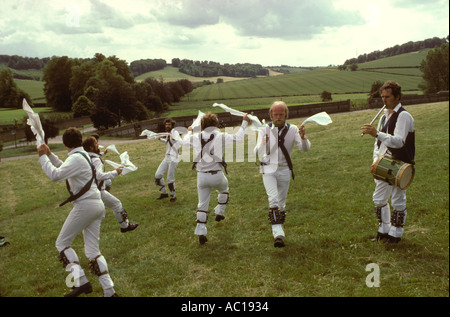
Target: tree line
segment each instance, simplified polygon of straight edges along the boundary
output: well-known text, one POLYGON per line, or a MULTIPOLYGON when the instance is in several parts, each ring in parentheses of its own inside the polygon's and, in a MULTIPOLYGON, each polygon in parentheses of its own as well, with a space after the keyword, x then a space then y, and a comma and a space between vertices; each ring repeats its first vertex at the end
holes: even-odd
POLYGON ((449 36, 446 38, 441 38, 435 37, 416 42, 410 41, 406 43, 387 48, 381 51, 377 50, 372 52, 368 54, 362 54, 355 58, 347 59, 343 65, 345 68, 345 66, 357 64, 372 61, 379 59, 393 56, 407 53, 417 51, 428 48, 433 48, 441 46, 443 44, 448 43, 449 36))
POLYGON ((181 73, 183 73, 197 77, 214 77, 218 76, 237 77, 246 77, 267 76, 270 72, 265 68, 259 64, 244 63, 232 64, 227 63, 223 65, 219 63, 211 61, 195 61, 187 59, 180 60, 179 58, 174 58, 172 61, 172 66, 177 67, 181 73))
POLYGON ((166 60, 162 59, 139 59, 141 60, 137 60, 130 63, 130 69, 133 76, 136 77, 147 72, 159 70, 164 69, 167 65, 167 64, 166 60))
POLYGON ((24 57, 16 55, 0 55, 0 64, 3 64, 10 68, 17 70, 23 70, 34 69, 39 70, 44 68, 47 63, 50 59, 49 57, 45 58, 41 58, 33 57, 35 58, 28 57, 24 57))

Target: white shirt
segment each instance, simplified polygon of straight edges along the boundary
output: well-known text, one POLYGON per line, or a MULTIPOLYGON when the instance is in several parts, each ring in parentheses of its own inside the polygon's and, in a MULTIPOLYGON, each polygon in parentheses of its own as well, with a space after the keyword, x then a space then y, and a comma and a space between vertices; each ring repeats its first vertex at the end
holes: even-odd
POLYGON ((229 134, 225 132, 223 133, 216 129, 211 132, 209 128, 201 133, 192 134, 190 130, 182 141, 183 145, 188 145, 194 149, 194 160, 198 157, 202 150, 200 135, 206 141, 210 139, 211 134, 214 134, 214 139, 206 145, 203 150, 203 158, 197 162, 196 168, 198 172, 217 171, 222 170, 222 166, 220 163, 222 159, 225 148, 225 146, 231 144, 243 141, 246 133, 246 129, 248 125, 248 122, 244 120, 241 126, 236 134, 229 134), (210 150, 208 154, 207 148, 210 150), (211 155, 211 151, 213 151, 213 155, 211 155))
MULTIPOLYGON (((92 153, 94 152, 90 152, 88 153, 92 160, 92 162, 96 170, 96 178, 98 182, 105 181, 103 180, 112 179, 119 175, 118 174, 116 170, 114 170, 110 172, 104 172, 104 165, 101 159, 102 154, 92 153)), ((101 189, 104 189, 105 185, 104 183, 101 189)))
MULTIPOLYGON (((388 149, 388 147, 397 149, 402 147, 405 143, 407 136, 409 132, 414 132, 414 120, 410 113, 406 111, 401 112, 398 117, 395 129, 394 130, 394 136, 388 133, 380 132, 383 127, 382 125, 387 123, 390 117, 388 117, 388 110, 384 109, 384 114, 379 120, 377 128, 378 132, 378 136, 375 138, 373 156, 373 163, 382 155, 392 156, 392 153, 388 149), (380 146, 378 149, 377 142, 379 139, 381 142, 380 146)), ((392 110, 391 116, 401 108, 401 102, 392 110)))
MULTIPOLYGON (((43 170, 51 180, 56 182, 67 179, 71 190, 73 194, 77 194, 90 180, 92 177, 92 170, 90 165, 86 159, 82 155, 74 152, 81 152, 85 154, 90 161, 88 153, 81 147, 77 147, 68 153, 67 159, 63 162, 52 152, 50 156, 44 155, 40 156, 39 161, 41 164, 43 170)), ((100 193, 94 181, 93 181, 90 189, 86 193, 76 200, 72 203, 86 199, 101 199, 100 193)))
POLYGON ((161 142, 166 143, 166 150, 165 155, 166 157, 170 157, 173 159, 177 159, 179 155, 178 151, 180 146, 180 135, 179 133, 176 129, 172 129, 169 133, 173 136, 167 136, 167 138, 161 138, 159 139, 161 142), (172 144, 172 145, 168 142, 169 138, 172 144))
MULTIPOLYGON (((270 137, 271 133, 276 133, 277 131, 280 136, 287 127, 286 124, 283 128, 279 129, 277 127, 273 127, 274 130, 270 131, 271 127, 266 127, 265 130, 259 130, 259 134, 258 140, 262 140, 264 141, 259 143, 259 147, 257 148, 258 154, 262 163, 269 164, 276 164, 279 166, 288 166, 287 161, 282 151, 278 146, 278 138, 274 138, 275 134, 270 137), (264 136, 263 134, 269 134, 269 143, 270 147, 269 152, 266 144, 264 136), (274 157, 271 161, 271 155, 270 151, 277 151, 277 161, 274 161, 274 157)), ((303 139, 300 137, 298 128, 296 125, 290 124, 289 129, 286 134, 284 140, 284 144, 290 156, 293 150, 294 144, 295 143, 298 149, 304 152, 309 151, 311 144, 307 138, 303 139)))

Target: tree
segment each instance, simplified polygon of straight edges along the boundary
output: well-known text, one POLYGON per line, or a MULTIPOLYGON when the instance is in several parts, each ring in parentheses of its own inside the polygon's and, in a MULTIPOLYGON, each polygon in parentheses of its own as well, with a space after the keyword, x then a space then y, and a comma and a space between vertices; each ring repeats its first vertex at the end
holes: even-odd
POLYGON ((99 129, 103 128, 108 129, 109 127, 113 127, 119 124, 119 117, 115 114, 110 111, 106 108, 105 107, 99 108, 97 107, 94 112, 91 116, 91 119, 95 128, 99 129))
POLYGON ((330 101, 332 100, 331 93, 327 91, 323 91, 321 94, 321 97, 322 101, 330 101))
MULTIPOLYGON (((41 121, 42 128, 44 132, 44 140, 45 144, 48 144, 48 140, 55 137, 59 135, 59 130, 54 121, 46 118, 42 118, 41 121)), ((27 124, 25 124, 25 131, 26 138, 28 142, 35 141, 36 137, 32 131, 30 126, 27 124)))
POLYGON ((71 111, 72 107, 72 104, 70 92, 70 81, 72 73, 71 69, 74 64, 74 61, 66 56, 60 57, 56 57, 54 56, 47 64, 43 71, 44 91, 47 101, 47 105, 58 111, 71 111))
POLYGON ((449 90, 449 44, 445 43, 439 47, 429 51, 426 58, 421 62, 420 69, 423 74, 422 76, 426 83, 419 85, 419 88, 426 93, 435 93, 442 90, 449 90))
POLYGON ((69 86, 70 90, 70 94, 72 102, 76 102, 80 96, 85 95, 86 85, 87 81, 92 77, 95 76, 95 70, 96 64, 95 60, 91 61, 87 61, 80 64, 72 67, 72 75, 70 79, 70 84, 69 86))
POLYGON ((0 71, 0 108, 22 108, 22 101, 24 97, 31 107, 33 105, 30 96, 22 90, 18 88, 13 78, 13 74, 9 68, 5 68, 0 71))
MULTIPOLYGON (((108 59, 106 59, 97 64, 95 75, 88 80, 86 84, 88 90, 87 97, 96 105, 97 109, 102 109, 103 112, 107 113, 104 108, 118 117, 117 123, 120 125, 122 118, 129 122, 137 118, 138 111, 135 94, 131 84, 126 81, 119 73, 113 62, 108 59)), ((108 121, 108 126, 114 126, 111 122, 115 120, 108 121)))
POLYGON ((94 113, 94 111, 96 107, 94 103, 84 95, 81 95, 74 104, 72 108, 74 118, 84 116, 89 116, 94 113))
POLYGON ((377 98, 381 98, 380 91, 379 91, 383 84, 383 82, 379 80, 378 80, 374 82, 373 81, 369 95, 369 98, 372 99, 377 98))

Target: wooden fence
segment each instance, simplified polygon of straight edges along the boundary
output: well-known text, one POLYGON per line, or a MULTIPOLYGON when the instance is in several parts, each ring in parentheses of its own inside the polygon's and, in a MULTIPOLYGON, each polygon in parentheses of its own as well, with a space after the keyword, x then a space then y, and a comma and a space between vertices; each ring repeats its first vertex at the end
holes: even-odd
MULTIPOLYGON (((294 118, 310 116, 320 112, 325 111, 328 113, 334 113, 350 111, 350 100, 335 102, 321 103, 305 105, 289 106, 289 117, 294 118)), ((118 128, 110 129, 103 131, 99 131, 99 134, 115 137, 138 137, 144 129, 150 130, 154 132, 163 132, 164 130, 163 122, 166 118, 158 118, 156 119, 148 120, 125 126, 118 128)), ((242 121, 241 117, 232 115, 227 112, 216 113, 220 123, 224 126, 232 126, 239 125, 242 121)), ((176 126, 189 127, 198 115, 195 115, 171 118, 176 121, 176 126)), ((264 109, 244 110, 241 111, 252 114, 256 116, 261 120, 265 119, 266 121, 270 120, 268 108, 264 109)))

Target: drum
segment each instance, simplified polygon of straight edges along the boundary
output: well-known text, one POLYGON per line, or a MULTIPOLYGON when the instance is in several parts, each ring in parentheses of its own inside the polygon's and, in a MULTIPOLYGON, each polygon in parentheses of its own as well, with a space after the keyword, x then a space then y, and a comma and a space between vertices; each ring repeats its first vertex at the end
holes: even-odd
POLYGON ((383 155, 374 163, 375 167, 373 175, 375 179, 381 180, 386 182, 392 185, 398 186, 400 189, 404 190, 408 188, 412 182, 414 177, 415 171, 414 165, 390 158, 383 155))

